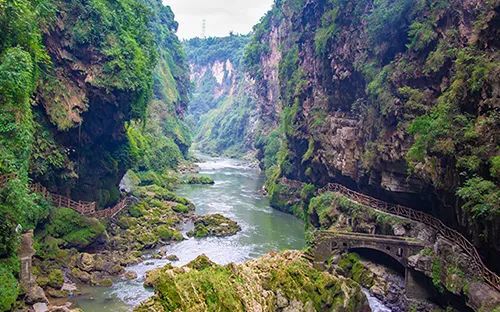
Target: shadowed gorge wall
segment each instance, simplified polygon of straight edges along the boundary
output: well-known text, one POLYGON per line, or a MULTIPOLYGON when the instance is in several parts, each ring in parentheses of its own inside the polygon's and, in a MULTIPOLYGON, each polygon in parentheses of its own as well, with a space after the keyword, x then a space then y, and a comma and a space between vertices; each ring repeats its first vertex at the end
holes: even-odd
MULTIPOLYGON (((52 61, 50 71, 43 78, 42 86, 38 89, 37 102, 40 117, 49 128, 56 143, 66 159, 63 163, 54 163, 52 167, 66 166, 63 176, 56 170, 41 171, 34 167, 33 176, 54 191, 79 200, 96 201, 103 206, 115 203, 119 197, 118 184, 128 168, 138 159, 131 149, 125 128, 126 123, 132 119, 154 120, 159 127, 164 126, 162 131, 157 132, 161 138, 169 137, 173 149, 181 149, 185 155, 190 144, 189 133, 178 119, 187 107, 189 86, 184 56, 175 33, 177 26, 170 8, 163 6, 160 1, 122 1, 118 3, 106 2, 102 5, 77 1, 67 2, 52 1, 48 3, 53 11, 49 26, 43 28, 45 45, 52 61), (159 125, 158 117, 147 110, 149 101, 155 102, 156 111, 162 110, 164 114, 160 119, 169 125, 159 125)), ((41 151, 38 159, 42 162, 51 151, 41 151)))
POLYGON ((434 214, 472 239, 493 267, 500 250, 498 243, 499 226, 498 149, 498 115, 497 111, 499 71, 498 36, 498 3, 487 1, 345 1, 341 0, 321 1, 276 1, 273 8, 254 29, 253 38, 245 54, 245 64, 257 86, 259 118, 272 127, 255 143, 268 177, 267 188, 274 206, 303 215, 300 205, 302 187, 308 183, 321 186, 329 182, 338 182, 388 201, 400 203, 434 214))

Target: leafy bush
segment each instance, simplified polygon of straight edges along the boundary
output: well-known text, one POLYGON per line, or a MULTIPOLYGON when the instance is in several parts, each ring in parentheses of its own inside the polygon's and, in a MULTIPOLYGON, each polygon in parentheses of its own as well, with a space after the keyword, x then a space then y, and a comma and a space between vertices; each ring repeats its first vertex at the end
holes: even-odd
POLYGON ((251 37, 247 35, 236 35, 231 33, 229 36, 223 37, 197 38, 190 39, 183 42, 189 63, 200 65, 205 65, 217 61, 224 61, 229 60, 234 64, 238 65, 243 57, 243 49, 248 43, 251 37))
POLYGON ((315 36, 315 50, 318 55, 324 55, 327 51, 327 45, 328 41, 334 36, 337 29, 336 20, 337 16, 339 12, 339 8, 340 7, 337 6, 323 14, 321 22, 321 27, 316 31, 315 36))
POLYGON ((479 177, 475 177, 467 180, 462 187, 458 188, 457 195, 466 203, 461 207, 475 218, 482 218, 490 220, 496 220, 500 215, 500 190, 496 184, 492 182, 479 177))
POLYGON ((48 285, 56 289, 60 289, 63 285, 64 281, 64 277, 63 272, 59 269, 55 269, 51 271, 48 276, 48 285))
POLYGON ((15 302, 19 293, 19 285, 17 279, 14 274, 18 270, 13 268, 17 267, 20 264, 16 261, 8 260, 10 261, 1 260, 0 263, 0 311, 10 311, 12 306, 15 302))
POLYGON ((421 50, 427 47, 431 42, 437 38, 437 33, 433 31, 433 26, 428 22, 415 22, 411 24, 409 32, 410 41, 407 45, 408 48, 413 49, 417 51, 421 50))

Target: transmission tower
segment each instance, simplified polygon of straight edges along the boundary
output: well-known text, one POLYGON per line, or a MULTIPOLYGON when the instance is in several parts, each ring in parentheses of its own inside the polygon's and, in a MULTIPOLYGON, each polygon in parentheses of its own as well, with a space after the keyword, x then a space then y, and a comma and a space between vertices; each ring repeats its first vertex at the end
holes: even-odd
POLYGON ((202 38, 204 38, 205 40, 206 36, 206 19, 203 19, 202 22, 202 38))

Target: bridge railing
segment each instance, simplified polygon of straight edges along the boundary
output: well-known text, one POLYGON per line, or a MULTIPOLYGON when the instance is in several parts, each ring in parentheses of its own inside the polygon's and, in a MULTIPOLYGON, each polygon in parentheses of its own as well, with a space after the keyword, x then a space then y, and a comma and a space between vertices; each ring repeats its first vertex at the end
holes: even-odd
POLYGON ((429 226, 446 239, 461 247, 464 253, 470 257, 473 262, 471 265, 473 270, 477 271, 484 281, 500 291, 500 277, 486 267, 474 245, 459 232, 446 226, 442 221, 426 213, 409 208, 401 205, 391 204, 383 201, 352 190, 342 185, 334 183, 330 183, 319 190, 319 193, 332 192, 336 192, 341 194, 356 202, 387 213, 407 218, 424 224, 429 226))

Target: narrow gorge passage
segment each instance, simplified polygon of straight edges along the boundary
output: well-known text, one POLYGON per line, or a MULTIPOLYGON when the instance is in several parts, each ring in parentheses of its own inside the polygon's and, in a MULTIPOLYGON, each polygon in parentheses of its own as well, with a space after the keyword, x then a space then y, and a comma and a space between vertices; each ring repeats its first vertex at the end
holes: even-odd
POLYGON ((500 312, 500 0, 0 0, 0 245, 0 312, 500 312))

